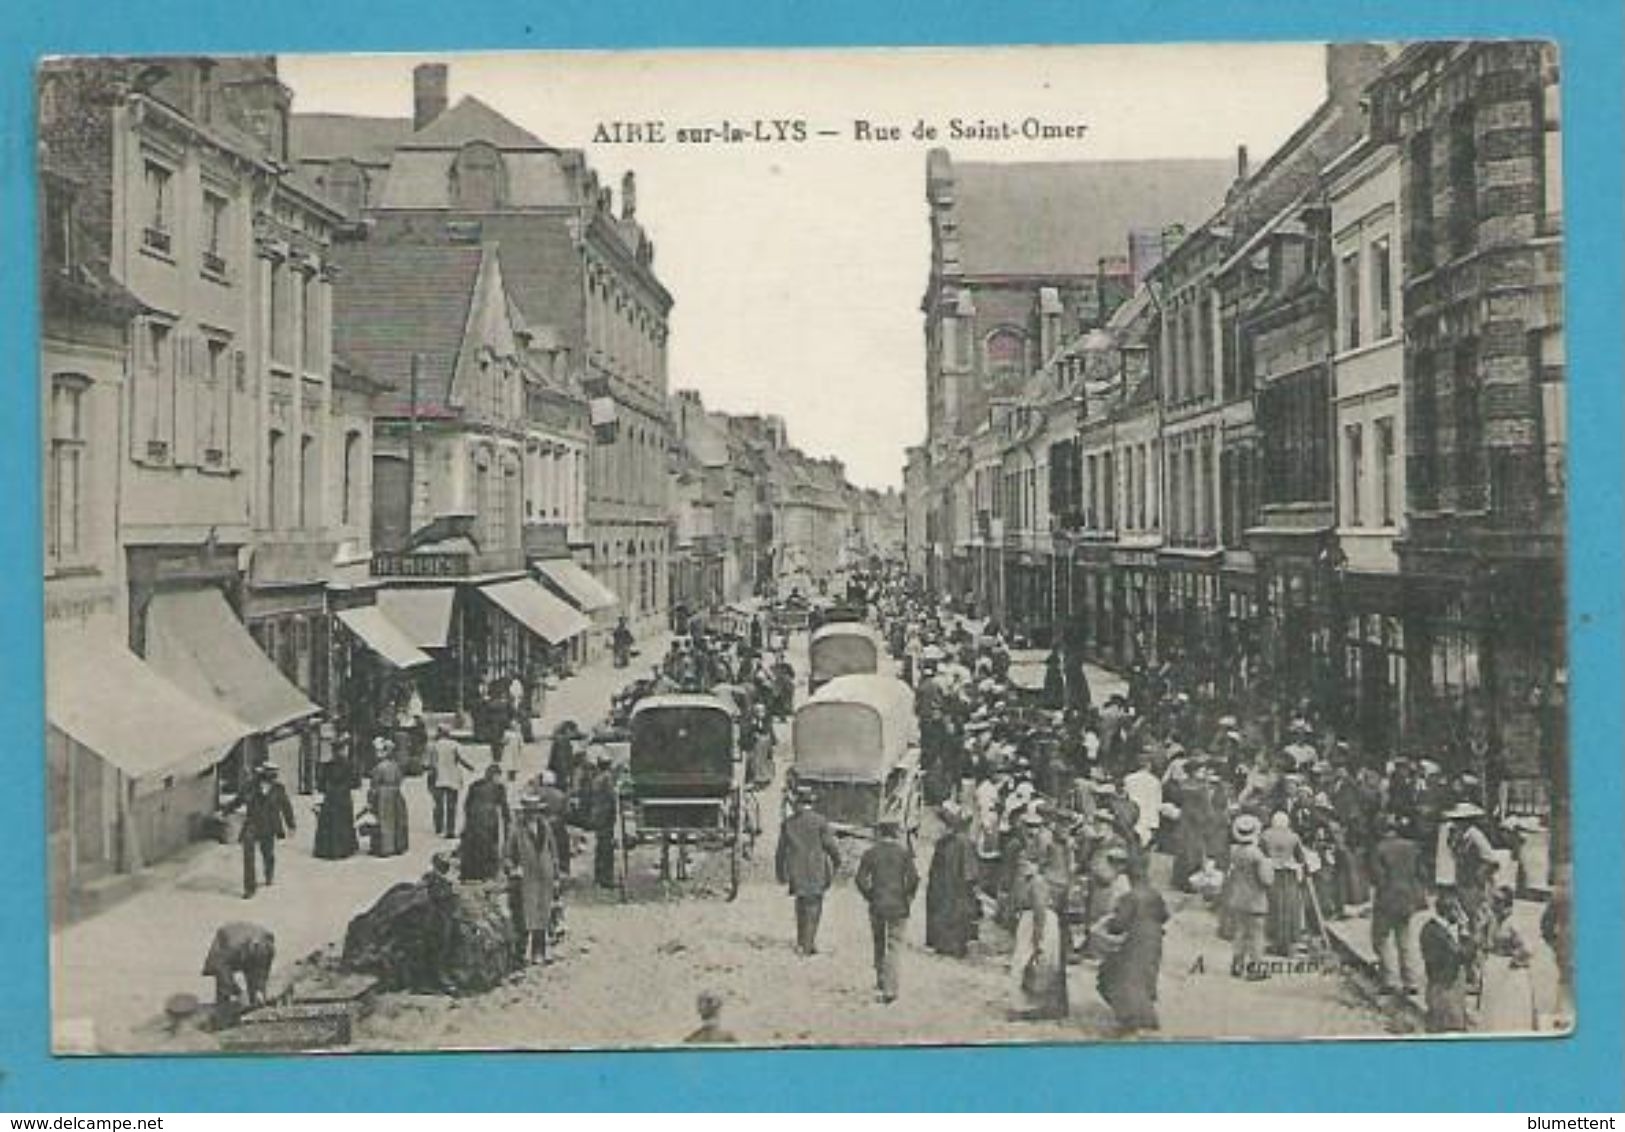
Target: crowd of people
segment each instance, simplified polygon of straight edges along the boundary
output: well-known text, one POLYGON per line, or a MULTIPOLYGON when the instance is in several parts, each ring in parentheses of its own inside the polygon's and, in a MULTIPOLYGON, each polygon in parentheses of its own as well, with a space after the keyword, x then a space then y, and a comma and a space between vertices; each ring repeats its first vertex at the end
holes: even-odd
MULTIPOLYGON (((1095 703, 1078 653, 1062 644, 1047 653, 1041 682, 1016 680, 1012 657, 1020 655, 996 623, 972 621, 901 581, 879 591, 875 613, 916 692, 927 799, 943 818, 928 885, 928 946, 945 955, 964 955, 985 924, 1009 932, 1014 1009, 1039 1018, 1068 1013, 1068 966, 1094 963, 1097 989, 1125 1032, 1155 1029, 1162 932, 1171 907, 1158 886, 1196 897, 1176 904, 1212 908, 1214 930, 1231 943, 1233 977, 1260 982, 1329 958, 1328 923, 1368 914, 1385 994, 1424 994, 1429 1030, 1529 1030, 1533 1023, 1528 977, 1530 946, 1513 924, 1517 823, 1492 820, 1483 783, 1469 770, 1449 771, 1431 760, 1361 758, 1303 703, 1290 716, 1283 736, 1272 736, 1270 719, 1244 717, 1237 709, 1181 685, 1176 664, 1139 668, 1122 691, 1095 703)), ((1549 915, 1544 935, 1562 962, 1562 918, 1549 915)))
MULTIPOLYGON (((1031 655, 992 622, 968 619, 893 569, 853 580, 860 614, 880 630, 915 698, 924 800, 937 817, 925 883, 926 947, 948 959, 1007 952, 1012 1017, 1057 1020, 1072 1014, 1077 977, 1087 970, 1122 1034, 1156 1031, 1164 930, 1173 911, 1210 909, 1213 931, 1231 944, 1233 978, 1261 983, 1328 956, 1328 924, 1354 914, 1367 916, 1385 994, 1422 996, 1429 1030, 1530 1030, 1529 945, 1513 926, 1512 828, 1490 819, 1485 787, 1470 771, 1450 772, 1431 760, 1361 758, 1304 704, 1283 729, 1181 684, 1176 663, 1134 670, 1123 689, 1096 703, 1079 650, 1050 648, 1033 679, 1031 655)), ((535 693, 521 680, 491 682, 468 735, 427 724, 419 760, 426 769, 436 835, 456 845, 440 864, 469 882, 506 878, 523 961, 548 963, 564 930, 562 901, 580 839, 594 839, 592 884, 616 887, 618 771, 608 746, 624 738, 633 708, 650 695, 704 692, 733 698, 752 787, 777 781, 775 724, 791 717, 797 684, 782 627, 762 610, 721 619, 689 618, 657 663, 614 693, 607 718, 589 734, 568 720, 547 736, 534 735, 535 693), (541 739, 548 747, 542 771, 518 783, 519 745, 541 739)), ((320 769, 316 856, 395 855, 407 851, 406 768, 395 738, 376 737, 365 776, 340 745, 320 769), (366 806, 357 813, 352 792, 366 785, 366 806)), ((887 820, 857 866, 856 885, 871 911, 877 999, 898 999, 902 932, 921 881, 899 823, 887 820)), ((841 851, 810 789, 793 788, 776 855, 776 874, 794 898, 796 951, 814 955, 823 899, 841 868, 841 851)), ((275 842, 294 828, 286 793, 269 773, 248 793, 243 837, 245 896, 273 878, 275 842)), ((1544 921, 1545 942, 1566 963, 1567 921, 1555 914, 1544 921)), ((620 625, 613 641, 616 667, 630 666, 633 641, 620 625)))

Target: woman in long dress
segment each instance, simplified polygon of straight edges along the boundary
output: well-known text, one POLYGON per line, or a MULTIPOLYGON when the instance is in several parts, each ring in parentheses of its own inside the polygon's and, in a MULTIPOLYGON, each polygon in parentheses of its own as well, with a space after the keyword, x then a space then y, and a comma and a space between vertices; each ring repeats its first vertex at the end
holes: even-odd
POLYGON ((1023 868, 1018 882, 1022 895, 1018 905, 1022 910, 1017 922, 1010 968, 1011 1016, 1025 1020, 1052 1020, 1067 1018, 1069 1011, 1065 931, 1052 905, 1048 884, 1031 864, 1023 868))
POLYGON ((377 824, 373 847, 373 855, 383 857, 395 856, 406 852, 408 847, 408 812, 402 789, 404 777, 400 764, 396 761, 393 744, 382 741, 379 761, 373 769, 369 799, 377 824))
POLYGON ((926 946, 944 956, 961 957, 967 956, 969 942, 973 938, 978 910, 977 885, 980 870, 974 846, 967 833, 968 817, 962 809, 951 803, 943 807, 943 817, 949 827, 936 844, 929 871, 926 894, 926 946))
POLYGON ((314 854, 319 859, 336 860, 352 857, 359 849, 353 795, 356 779, 346 746, 342 746, 333 752, 333 757, 318 766, 318 785, 323 795, 316 819, 314 854))
POLYGON ((1302 872, 1303 846, 1286 813, 1278 810, 1271 818, 1270 825, 1260 837, 1260 846, 1273 867, 1273 880, 1268 897, 1266 935, 1269 953, 1282 956, 1291 955, 1302 939, 1306 925, 1302 872))
POLYGON ((528 793, 520 802, 520 815, 510 828, 504 854, 509 877, 511 904, 520 943, 520 960, 525 963, 550 962, 549 935, 557 884, 557 855, 551 826, 547 819, 542 797, 528 793))
POLYGON ((465 800, 465 817, 459 852, 461 878, 466 881, 487 880, 495 877, 499 871, 503 826, 508 814, 507 798, 500 765, 492 762, 487 768, 484 776, 469 787, 465 800))
POLYGON ((1159 1029, 1156 1007, 1158 978, 1161 965, 1164 925, 1170 916, 1162 897, 1150 882, 1143 857, 1129 865, 1130 890, 1119 899, 1116 907, 1103 925, 1102 936, 1113 941, 1101 964, 1096 987, 1112 1011, 1122 1033, 1159 1029))

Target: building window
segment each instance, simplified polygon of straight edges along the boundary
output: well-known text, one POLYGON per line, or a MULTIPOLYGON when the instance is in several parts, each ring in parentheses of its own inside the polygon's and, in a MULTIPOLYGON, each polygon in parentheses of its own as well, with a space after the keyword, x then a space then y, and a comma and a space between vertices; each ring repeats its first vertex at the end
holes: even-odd
POLYGON ((266 499, 265 528, 274 530, 279 527, 281 519, 280 509, 285 488, 284 481, 287 472, 284 448, 285 435, 280 430, 272 429, 268 433, 267 454, 266 499))
POLYGON ((43 262, 48 268, 60 270, 73 266, 75 252, 73 215, 74 195, 71 189, 61 183, 47 180, 43 185, 43 241, 42 254, 43 262))
POLYGON ((1409 235, 1406 243, 1410 262, 1416 272, 1431 270, 1435 262, 1433 179, 1432 158, 1432 141, 1430 131, 1420 131, 1411 139, 1408 162, 1410 190, 1405 205, 1409 220, 1409 235))
POLYGON ((201 431, 202 463, 204 467, 215 469, 226 467, 229 457, 229 444, 232 376, 229 371, 228 345, 224 340, 210 338, 205 340, 203 388, 199 401, 204 423, 201 431))
POLYGON ((270 356, 274 364, 289 366, 293 360, 292 311, 293 304, 290 291, 294 284, 293 279, 294 273, 290 265, 282 262, 273 262, 270 271, 270 356))
POLYGON ((201 266, 204 273, 217 277, 224 276, 226 269, 225 248, 229 235, 228 202, 225 196, 210 190, 205 190, 203 196, 203 246, 201 254, 201 266))
POLYGON ((1354 349, 1360 345, 1361 335, 1360 303, 1361 295, 1359 253, 1355 250, 1343 255, 1340 266, 1341 280, 1341 298, 1343 334, 1343 348, 1354 349))
POLYGON ((989 334, 985 343, 986 371, 989 378, 994 380, 1024 376, 1026 372, 1026 339, 1020 332, 1010 328, 1001 328, 989 334))
POLYGON ((135 384, 133 422, 137 435, 133 450, 137 458, 155 462, 167 462, 171 457, 175 412, 175 363, 172 325, 164 322, 148 321, 142 338, 143 364, 135 384))
POLYGON ((506 189, 505 167, 500 153, 488 143, 475 142, 463 147, 455 160, 451 173, 451 196, 455 207, 472 210, 488 210, 500 208, 505 203, 506 189))
POLYGON ((361 510, 359 497, 360 483, 361 436, 359 432, 351 431, 345 435, 343 451, 342 474, 341 521, 343 525, 350 526, 357 522, 361 510))
POLYGON ((1477 348, 1472 342, 1459 345, 1455 352, 1455 380, 1452 398, 1455 411, 1457 498, 1463 509, 1478 509, 1485 506, 1485 456, 1480 399, 1481 387, 1477 370, 1477 348))
POLYGON ((1392 417, 1382 417, 1375 422, 1376 436, 1378 482, 1377 486, 1380 521, 1385 528, 1395 526, 1394 487, 1396 459, 1394 421, 1392 417))
POLYGON ((142 240, 144 247, 166 256, 172 253, 173 225, 172 172, 164 166, 150 160, 145 163, 144 180, 147 206, 146 223, 143 229, 142 240))
POLYGON ((1360 423, 1350 423, 1344 427, 1345 445, 1345 475, 1348 483, 1346 526, 1359 527, 1363 525, 1362 490, 1364 475, 1363 444, 1363 429, 1360 423))
POLYGON ((1451 116, 1449 140, 1449 180, 1451 192, 1450 218, 1450 247, 1452 256, 1462 256, 1471 251, 1476 241, 1477 225, 1477 152, 1475 132, 1475 106, 1469 102, 1451 116))
POLYGON ((354 161, 342 159, 333 163, 325 179, 325 186, 328 196, 346 214, 353 216, 359 213, 367 204, 367 182, 365 174, 354 161))
POLYGON ((1391 337, 1394 333, 1393 312, 1393 286, 1391 244, 1389 236, 1382 236, 1370 243, 1370 266, 1371 306, 1375 339, 1380 341, 1391 337))
POLYGON ((301 436, 299 460, 298 528, 305 529, 317 524, 320 511, 318 493, 320 482, 317 466, 315 438, 308 434, 301 436))
POLYGON ((301 363, 305 373, 318 373, 321 369, 322 318, 321 305, 321 284, 319 276, 314 273, 300 275, 301 301, 301 363))
POLYGON ((53 378, 50 393, 49 473, 47 487, 47 554, 53 562, 76 559, 84 551, 84 481, 86 473, 86 394, 90 381, 81 375, 61 375, 53 378))

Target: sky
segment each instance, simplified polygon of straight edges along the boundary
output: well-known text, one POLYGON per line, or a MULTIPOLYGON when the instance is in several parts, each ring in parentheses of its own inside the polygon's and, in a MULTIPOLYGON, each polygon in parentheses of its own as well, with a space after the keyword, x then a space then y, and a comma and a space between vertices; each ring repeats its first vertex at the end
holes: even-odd
MULTIPOLYGON (((637 215, 656 245, 655 270, 674 297, 669 362, 672 389, 695 388, 713 409, 782 414, 793 443, 814 456, 839 456, 855 484, 900 487, 905 448, 924 439, 924 348, 920 304, 929 271, 929 224, 924 193, 926 150, 945 145, 956 159, 1008 162, 1176 157, 1232 157, 1245 143, 1255 168, 1312 112, 1324 94, 1324 53, 1320 45, 1259 44, 748 52, 587 52, 448 55, 451 101, 473 94, 555 147, 583 149, 603 183, 617 187, 628 168, 637 174, 637 215), (679 141, 678 131, 725 122, 774 137, 773 121, 805 121, 808 141, 721 142, 679 141), (595 139, 602 125, 651 120, 663 122, 663 141, 616 144, 595 139), (1018 126, 1011 140, 951 139, 953 119, 1018 126), (1025 119, 1084 128, 1071 138, 1026 139, 1018 128, 1025 119), (938 130, 934 139, 913 136, 917 123, 938 130), (870 123, 869 139, 859 140, 857 122, 870 123), (882 138, 883 127, 898 127, 900 138, 882 138)), ((410 116, 413 66, 429 56, 283 56, 278 63, 298 111, 410 116)))

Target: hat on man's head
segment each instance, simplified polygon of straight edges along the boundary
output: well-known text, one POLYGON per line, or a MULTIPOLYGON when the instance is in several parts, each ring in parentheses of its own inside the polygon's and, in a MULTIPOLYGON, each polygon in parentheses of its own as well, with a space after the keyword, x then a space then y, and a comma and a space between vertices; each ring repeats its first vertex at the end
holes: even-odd
POLYGON ((543 800, 539 794, 531 792, 526 792, 519 800, 519 805, 522 810, 538 810, 543 808, 543 800))
POLYGON ((1461 801, 1442 812, 1441 817, 1447 820, 1461 820, 1477 818, 1485 816, 1486 812, 1478 805, 1469 801, 1461 801))
POLYGON ((1241 814, 1236 817, 1231 826, 1231 834, 1233 840, 1244 843, 1254 841, 1259 837, 1261 830, 1261 823, 1255 815, 1249 814, 1241 814))

